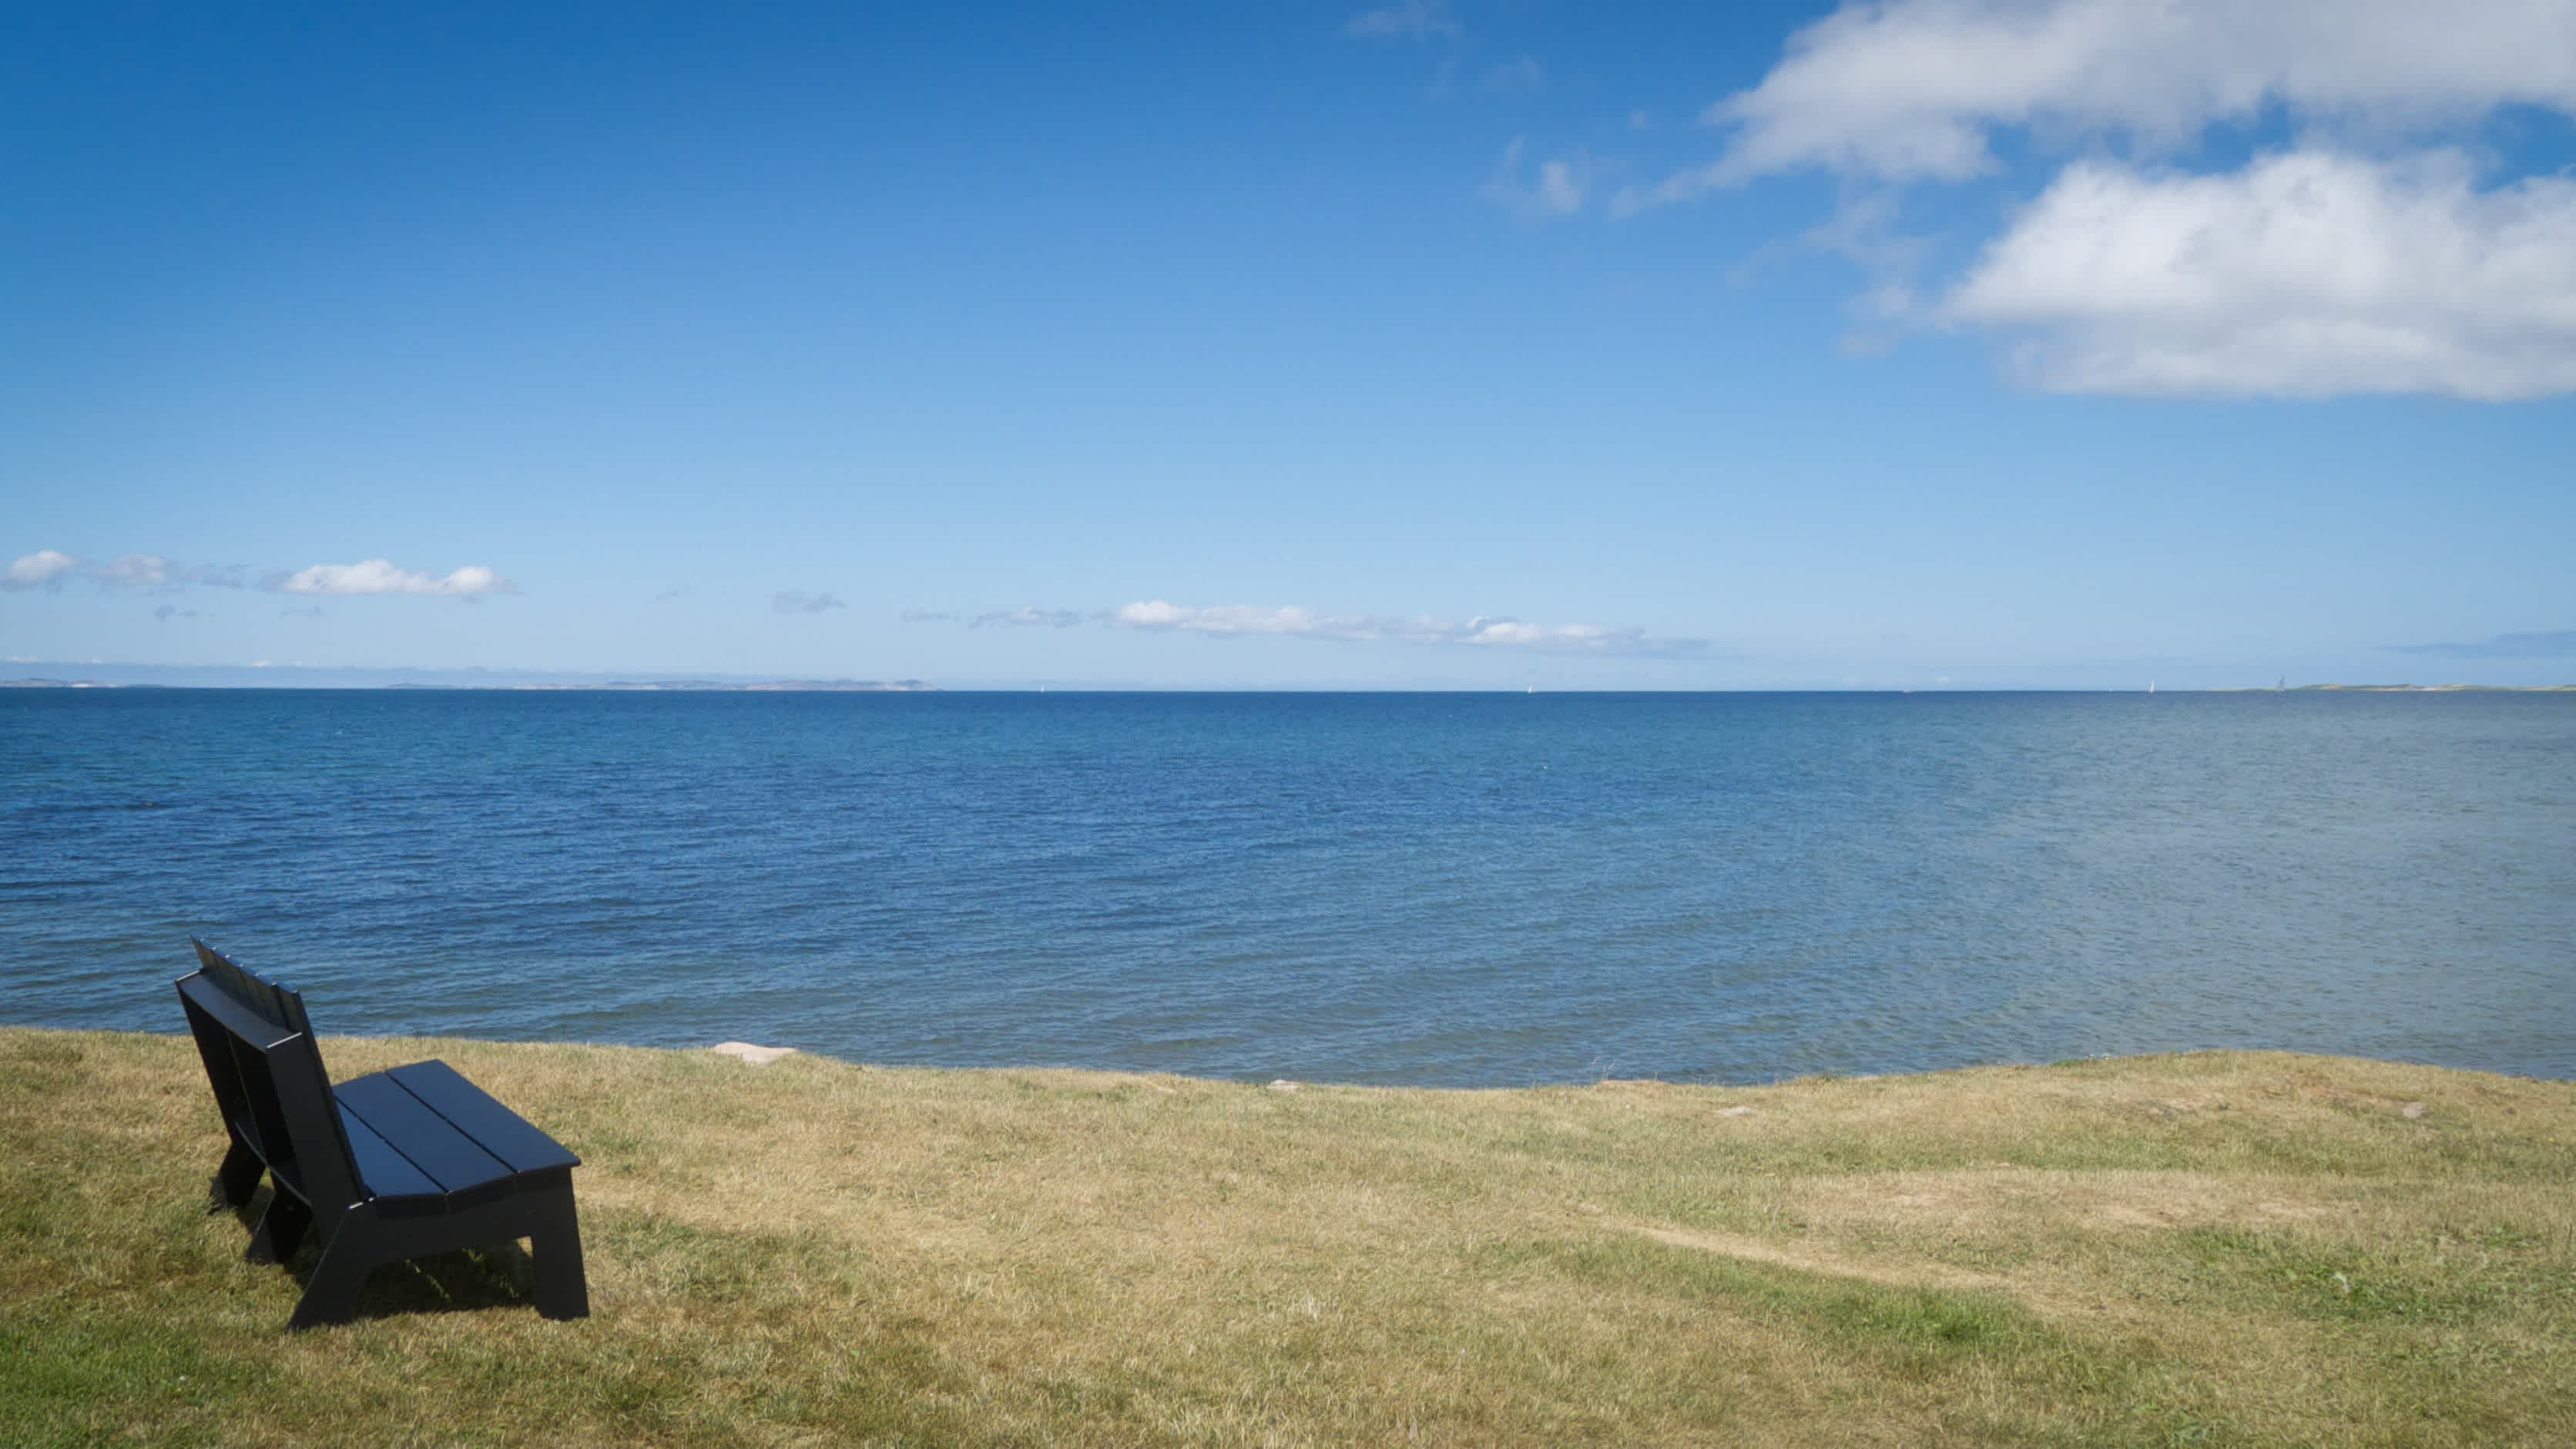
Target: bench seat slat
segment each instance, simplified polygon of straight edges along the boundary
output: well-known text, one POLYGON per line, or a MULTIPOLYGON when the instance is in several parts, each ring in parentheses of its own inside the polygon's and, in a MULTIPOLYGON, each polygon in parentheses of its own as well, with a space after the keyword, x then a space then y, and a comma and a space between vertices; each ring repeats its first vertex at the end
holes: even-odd
POLYGON ((443 1195, 458 1199, 499 1183, 505 1195, 512 1169, 388 1077, 378 1072, 339 1084, 334 1092, 342 1106, 357 1116, 424 1175, 436 1183, 443 1195))
POLYGON ((589 1305, 572 1179, 577 1157, 439 1061, 422 1062, 332 1085, 300 995, 267 981, 193 937, 199 970, 175 983, 229 1143, 210 1187, 217 1201, 239 1211, 254 1206, 262 1173, 276 1182, 245 1255, 256 1262, 287 1262, 318 1233, 321 1251, 288 1326, 298 1329, 354 1320, 370 1272, 383 1264, 523 1238, 534 1257, 536 1309, 550 1320, 587 1316, 589 1305))
POLYGON ((542 1130, 529 1123, 440 1060, 433 1059, 391 1069, 385 1073, 418 1100, 450 1122, 514 1171, 524 1174, 579 1166, 579 1158, 542 1130))
POLYGON ((443 1209, 443 1194, 439 1184, 430 1179, 343 1105, 338 1112, 365 1191, 380 1199, 428 1199, 432 1213, 443 1209))

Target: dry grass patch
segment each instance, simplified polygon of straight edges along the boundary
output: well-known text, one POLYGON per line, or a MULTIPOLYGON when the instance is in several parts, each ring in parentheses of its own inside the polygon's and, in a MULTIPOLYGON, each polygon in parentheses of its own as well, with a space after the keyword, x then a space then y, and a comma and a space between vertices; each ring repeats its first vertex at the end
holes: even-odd
POLYGON ((287 1338, 294 1278, 238 1262, 243 1228, 199 1206, 220 1142, 190 1048, 177 1038, 0 1030, 0 1443, 225 1439, 487 1441, 1014 1443, 2576 1443, 2576 1087, 2426 1068, 2273 1054, 2206 1054, 1726 1089, 1631 1083, 1487 1093, 1251 1085, 1083 1072, 890 1070, 801 1056, 756 1069, 711 1054, 442 1041, 326 1041, 339 1074, 442 1055, 577 1150, 596 1317, 548 1325, 525 1306, 525 1266, 505 1252, 378 1274, 360 1324, 287 1338))

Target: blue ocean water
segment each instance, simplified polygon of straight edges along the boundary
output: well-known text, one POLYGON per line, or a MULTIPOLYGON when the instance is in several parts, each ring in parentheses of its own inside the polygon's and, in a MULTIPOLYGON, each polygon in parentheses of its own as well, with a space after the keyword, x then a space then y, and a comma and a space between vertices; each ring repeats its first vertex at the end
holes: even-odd
POLYGON ((1736 1081, 2207 1046, 2274 1046, 2576 1077, 2576 695, 2361 695, 920 695, 16 690, 0 697, 0 1020, 171 1031, 191 932, 307 992, 324 1030, 690 1045, 734 1037, 889 1063, 1084 1065, 1240 1077, 1498 1086, 1624 1076, 1736 1081))

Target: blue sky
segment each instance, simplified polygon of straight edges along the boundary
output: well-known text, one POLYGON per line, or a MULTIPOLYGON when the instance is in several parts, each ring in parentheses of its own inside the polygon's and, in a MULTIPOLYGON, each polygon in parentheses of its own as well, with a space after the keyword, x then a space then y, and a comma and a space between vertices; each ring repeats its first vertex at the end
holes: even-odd
POLYGON ((2326 679, 2576 679, 2576 0, 2437 7, 2383 0, 1896 0, 1874 7, 1456 3, 957 7, 508 6, 415 17, 380 7, 18 7, 0 75, 0 654, 9 660, 915 678, 951 685, 1720 688, 2227 685, 2326 679))

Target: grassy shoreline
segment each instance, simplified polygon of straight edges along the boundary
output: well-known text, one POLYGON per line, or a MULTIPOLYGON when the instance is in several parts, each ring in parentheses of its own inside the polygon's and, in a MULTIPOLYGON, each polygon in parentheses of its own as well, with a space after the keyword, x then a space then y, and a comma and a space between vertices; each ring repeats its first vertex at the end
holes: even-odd
POLYGON ((202 1204, 221 1140, 191 1047, 178 1037, 0 1028, 0 1443, 170 1442, 1590 1443, 2576 1443, 2576 1084, 2350 1059, 2232 1051, 1733 1088, 1622 1082, 1495 1091, 1244 1085, 1102 1072, 896 1070, 801 1056, 759 1069, 703 1052, 425 1040, 325 1039, 339 1075, 442 1055, 576 1149, 596 1317, 564 1326, 535 1318, 515 1254, 467 1255, 376 1275, 358 1325, 286 1337, 295 1278, 239 1261, 244 1228, 202 1204))

